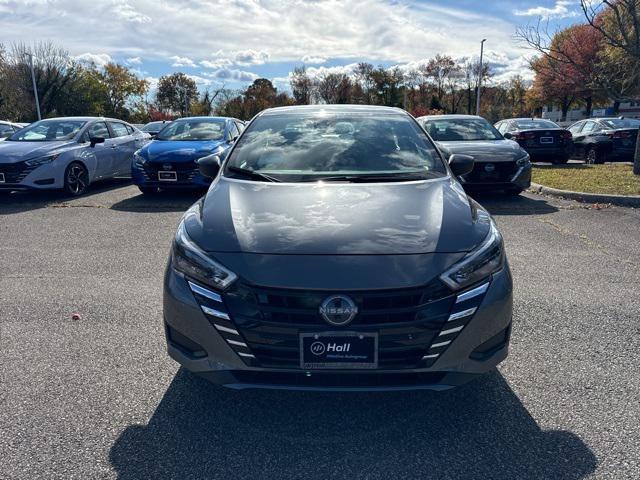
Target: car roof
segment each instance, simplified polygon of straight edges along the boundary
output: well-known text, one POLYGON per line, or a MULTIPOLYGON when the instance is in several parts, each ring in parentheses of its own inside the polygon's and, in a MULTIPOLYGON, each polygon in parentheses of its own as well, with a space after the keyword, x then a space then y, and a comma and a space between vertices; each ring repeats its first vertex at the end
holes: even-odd
POLYGON ((277 114, 298 114, 302 113, 313 114, 325 112, 334 113, 403 113, 408 115, 408 113, 400 108, 392 107, 369 105, 337 104, 320 104, 318 105, 302 105, 279 107, 270 108, 262 111, 258 116, 277 114))
POLYGON ((45 118, 41 120, 47 120, 72 121, 70 120, 77 121, 110 121, 128 123, 130 123, 126 121, 121 119, 107 117, 89 116, 70 116, 66 117, 61 117, 45 118))
POLYGON ((194 116, 190 117, 186 117, 180 118, 173 120, 174 121, 179 122, 177 121, 198 120, 234 120, 234 119, 230 117, 216 116, 194 116))
POLYGON ((487 120, 480 116, 475 115, 459 114, 445 114, 443 115, 429 115, 418 117, 418 120, 450 120, 461 119, 459 120, 466 119, 476 119, 487 120))

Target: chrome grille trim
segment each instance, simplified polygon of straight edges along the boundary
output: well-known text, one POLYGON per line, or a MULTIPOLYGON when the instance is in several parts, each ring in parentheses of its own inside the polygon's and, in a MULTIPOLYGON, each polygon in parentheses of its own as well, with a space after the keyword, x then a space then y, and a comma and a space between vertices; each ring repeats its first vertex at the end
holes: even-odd
POLYGON ((200 306, 204 313, 205 313, 212 316, 226 320, 230 320, 230 319, 229 315, 225 313, 205 306, 200 306))
POLYGON ((239 336, 239 332, 236 330, 223 326, 216 324, 213 325, 220 331, 232 334, 237 335, 239 336))
POLYGON ((440 354, 431 354, 423 356, 423 360, 431 359, 439 357, 440 354))
POLYGON ((430 348, 436 348, 440 347, 445 346, 451 343, 451 340, 450 340, 442 342, 433 344, 432 344, 430 348))
POLYGON ((193 292, 217 302, 222 303, 222 297, 218 294, 202 287, 190 281, 187 281, 190 287, 193 292))
POLYGON ((248 348, 246 344, 243 342, 227 339, 227 342, 230 344, 243 347, 247 347, 248 348))
POLYGON ((244 357, 250 358, 254 358, 256 357, 252 354, 245 353, 241 352, 236 352, 239 356, 244 357))
POLYGON ((484 294, 487 290, 489 286, 489 281, 487 283, 461 294, 456 298, 456 303, 460 303, 473 298, 480 295, 484 294))
POLYGON ((449 322, 473 315, 476 311, 478 307, 475 307, 454 313, 449 316, 448 321, 449 322))
POLYGON ((441 331, 439 334, 439 336, 444 336, 449 334, 454 333, 461 331, 464 327, 464 325, 441 331))

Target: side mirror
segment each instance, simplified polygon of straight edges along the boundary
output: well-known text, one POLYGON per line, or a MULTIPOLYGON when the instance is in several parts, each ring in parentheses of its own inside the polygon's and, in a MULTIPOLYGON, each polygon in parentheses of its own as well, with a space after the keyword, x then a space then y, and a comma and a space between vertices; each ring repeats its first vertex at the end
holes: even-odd
POLYGON ((474 159, 472 156, 460 154, 452 154, 449 159, 449 165, 452 171, 455 176, 462 176, 469 173, 473 170, 474 163, 474 159))
POLYGON ((504 138, 507 139, 512 139, 512 137, 513 137, 511 133, 507 132, 506 131, 503 135, 504 138))
POLYGON ((91 147, 95 147, 96 144, 101 144, 105 142, 105 138, 101 137, 91 137, 90 140, 90 145, 91 147))
POLYGON ((221 168, 221 161, 219 155, 209 155, 201 158, 196 161, 200 172, 203 176, 210 178, 215 178, 218 174, 221 168))

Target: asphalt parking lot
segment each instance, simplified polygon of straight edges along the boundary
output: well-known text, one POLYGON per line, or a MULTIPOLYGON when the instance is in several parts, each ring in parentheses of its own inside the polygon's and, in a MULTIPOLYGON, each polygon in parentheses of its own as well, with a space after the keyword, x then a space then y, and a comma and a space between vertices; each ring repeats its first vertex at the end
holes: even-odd
POLYGON ((187 374, 166 356, 162 329, 161 282, 169 245, 182 212, 197 199, 195 195, 175 194, 147 199, 125 181, 96 186, 87 196, 69 201, 56 194, 13 194, 0 197, 0 478, 252 478, 422 478, 525 479, 640 478, 640 211, 622 208, 589 208, 581 204, 527 194, 517 198, 477 197, 494 215, 504 235, 515 282, 514 329, 510 356, 495 373, 459 389, 441 392, 327 394, 323 393, 225 390, 187 374))

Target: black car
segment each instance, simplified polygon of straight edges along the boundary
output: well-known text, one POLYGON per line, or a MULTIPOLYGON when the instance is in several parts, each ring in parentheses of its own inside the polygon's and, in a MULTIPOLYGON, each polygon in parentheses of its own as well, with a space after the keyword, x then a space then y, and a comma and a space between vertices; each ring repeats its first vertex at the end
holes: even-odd
POLYGON ((640 126, 640 120, 619 117, 615 118, 597 118, 579 121, 570 126, 569 129, 573 135, 577 157, 590 164, 601 164, 607 161, 633 161, 638 133, 640 126))
POLYGON ((472 158, 455 154, 446 163, 422 128, 406 111, 388 107, 323 105, 274 108, 258 114, 237 141, 223 163, 213 154, 198 161, 202 173, 214 179, 206 196, 187 211, 178 228, 164 280, 164 318, 168 352, 179 364, 215 382, 233 388, 256 388, 364 390, 448 389, 494 368, 507 354, 512 320, 512 281, 500 233, 487 211, 466 195, 456 177, 472 169, 472 158))
POLYGON ((466 187, 476 189, 499 189, 511 194, 518 194, 530 186, 531 176, 531 165, 529 155, 514 141, 505 139, 493 126, 482 117, 467 115, 438 115, 421 117, 417 119, 436 143, 441 151, 447 158, 453 154, 464 154, 472 156, 475 160, 473 171, 459 178, 460 182, 466 187))
POLYGON ((145 125, 141 128, 141 132, 142 131, 149 134, 153 138, 168 124, 172 122, 169 120, 163 120, 161 121, 156 121, 150 122, 145 125))
POLYGON ((494 125, 506 139, 507 138, 517 141, 521 147, 527 151, 533 161, 549 161, 555 164, 566 164, 573 154, 574 145, 571 132, 546 119, 525 118, 503 119, 494 125))

